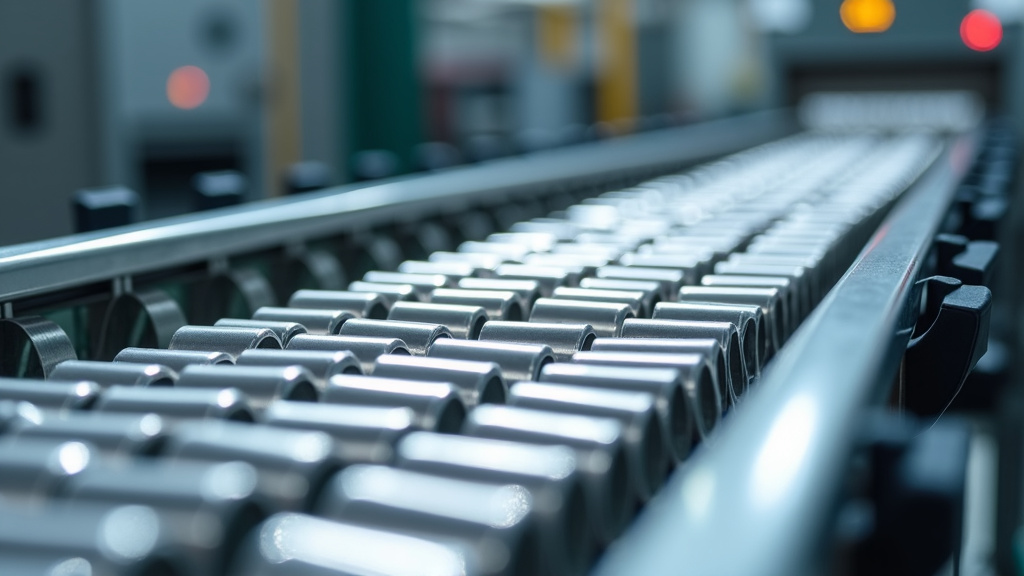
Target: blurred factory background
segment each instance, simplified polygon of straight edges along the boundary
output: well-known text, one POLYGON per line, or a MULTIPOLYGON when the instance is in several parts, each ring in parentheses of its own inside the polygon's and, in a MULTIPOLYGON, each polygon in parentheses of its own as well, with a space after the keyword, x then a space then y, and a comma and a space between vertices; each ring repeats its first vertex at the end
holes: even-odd
MULTIPOLYGON (((23 242, 76 232, 72 206, 77 190, 121 185, 137 192, 142 203, 129 217, 147 219, 287 193, 286 174, 293 171, 291 189, 396 175, 500 157, 755 109, 793 104, 804 92, 841 88, 971 88, 1012 114, 1019 105, 1006 91, 1018 86, 1016 29, 1024 4, 1015 0, 850 1, 774 0, 186 0, 149 4, 130 0, 54 0, 47 2, 0 1, 0 184, 5 208, 0 212, 0 245, 23 242), (1001 38, 989 46, 964 36, 964 17, 978 8, 995 17, 1001 38), (200 183, 195 174, 225 170, 238 172, 200 183)), ((984 37, 986 20, 975 26, 984 37)))

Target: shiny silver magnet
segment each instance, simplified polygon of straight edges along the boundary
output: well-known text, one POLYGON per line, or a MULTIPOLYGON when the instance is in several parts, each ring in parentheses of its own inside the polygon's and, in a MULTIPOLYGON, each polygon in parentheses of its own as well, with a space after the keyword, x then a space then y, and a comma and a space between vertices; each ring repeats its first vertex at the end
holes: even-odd
POLYGON ((623 322, 627 319, 635 317, 629 304, 605 302, 593 302, 545 298, 541 298, 534 303, 529 322, 588 324, 592 327, 597 336, 610 337, 616 337, 620 335, 623 322))
POLYGON ((411 260, 408 260, 401 263, 398 268, 398 271, 403 273, 436 275, 439 274, 448 277, 450 281, 457 282, 459 278, 477 276, 480 270, 468 262, 438 262, 411 260))
MULTIPOLYGON (((354 281, 349 284, 348 291, 358 293, 367 293, 376 295, 383 299, 387 305, 387 309, 397 301, 421 301, 421 296, 415 287, 409 284, 395 284, 360 281, 354 281)), ((381 318, 377 318, 377 314, 371 315, 364 315, 363 318, 381 319, 386 318, 386 310, 385 313, 381 318)))
POLYGON ((561 286, 576 286, 585 271, 582 266, 568 267, 542 266, 521 264, 504 264, 495 271, 496 276, 501 279, 524 280, 534 280, 538 282, 542 296, 550 296, 555 288, 561 286))
POLYGON ((707 302, 712 303, 754 305, 759 306, 762 310, 766 334, 770 342, 771 354, 761 362, 766 362, 784 343, 787 330, 788 306, 782 298, 778 289, 774 288, 707 287, 703 286, 686 286, 681 289, 679 295, 679 302, 707 302))
POLYGON ((399 339, 404 342, 409 352, 415 355, 425 355, 428 348, 436 341, 440 339, 449 339, 453 337, 451 332, 445 325, 393 320, 381 320, 355 319, 347 322, 342 326, 341 336, 361 336, 365 337, 399 339))
POLYGON ((255 416, 247 396, 238 390, 229 388, 218 390, 158 387, 154 388, 143 388, 120 386, 113 386, 105 390, 92 409, 99 412, 154 413, 166 418, 177 419, 219 419, 253 423, 255 416))
POLYGON ((428 352, 428 357, 483 362, 492 362, 501 367, 501 372, 506 382, 518 380, 535 380, 543 367, 554 360, 553 352, 549 346, 541 344, 518 344, 503 342, 487 341, 439 340, 433 344, 428 352))
POLYGON ((654 281, 617 279, 613 278, 606 278, 588 277, 580 280, 579 288, 598 290, 637 292, 642 293, 643 302, 640 309, 648 311, 647 317, 656 304, 661 302, 661 284, 654 281))
POLYGON ((660 287, 660 296, 663 301, 675 300, 679 290, 683 286, 697 281, 684 271, 664 268, 656 268, 633 266, 610 265, 598 269, 596 273, 598 278, 608 278, 626 280, 657 281, 660 287))
POLYGON ((458 281, 458 288, 473 290, 511 291, 517 293, 522 300, 524 307, 524 317, 528 316, 533 304, 540 296, 540 284, 535 280, 521 280, 494 278, 464 278, 458 281))
POLYGON ((363 276, 363 281, 377 283, 411 285, 421 301, 425 300, 433 289, 452 286, 452 282, 445 275, 435 274, 409 274, 398 272, 376 271, 369 271, 363 276))
POLYGON ((271 404, 262 416, 261 423, 270 426, 294 429, 320 431, 326 433, 336 440, 335 446, 337 455, 345 464, 362 463, 390 464, 394 457, 394 445, 404 435, 416 429, 416 415, 410 408, 401 407, 352 406, 348 405, 283 401, 278 401, 271 404))
POLYGON ((145 387, 154 386, 174 386, 179 374, 165 366, 157 364, 133 364, 78 360, 68 360, 57 365, 51 373, 50 378, 59 381, 91 381, 103 386, 120 385, 145 387))
POLYGON ((270 403, 278 399, 315 402, 319 397, 315 376, 304 367, 295 365, 285 367, 238 365, 193 365, 185 368, 180 375, 177 386, 181 388, 208 388, 215 389, 236 388, 244 392, 250 399, 251 406, 258 411, 263 409, 270 403))
POLYGON ((453 338, 475 340, 478 336, 483 324, 489 319, 486 311, 480 306, 450 304, 399 302, 392 307, 388 317, 388 321, 415 322, 443 325, 448 328, 453 338))
POLYGON ((650 317, 652 310, 645 307, 645 293, 640 291, 602 290, 590 288, 559 287, 552 294, 552 298, 584 301, 623 303, 629 305, 635 317, 650 317))
POLYGON ((347 405, 407 407, 415 411, 417 428, 424 430, 451 433, 457 433, 461 427, 467 411, 457 390, 451 383, 430 382, 366 376, 342 375, 330 378, 327 388, 322 397, 322 402, 347 405))
POLYGON ((536 344, 547 345, 551 348, 555 361, 560 362, 568 361, 576 351, 590 350, 590 344, 596 337, 592 327, 588 324, 489 321, 482 328, 479 340, 520 344, 536 344))
POLYGON ((261 307, 254 312, 253 320, 287 322, 296 322, 306 327, 308 334, 337 335, 344 322, 357 317, 352 312, 341 310, 333 310, 310 308, 276 307, 261 307))
POLYGON ((745 364, 750 378, 759 377, 763 363, 769 352, 769 340, 763 326, 763 313, 760 307, 755 305, 708 303, 698 302, 677 302, 673 303, 662 303, 656 306, 653 317, 657 319, 726 322, 732 323, 739 331, 745 364))
POLYGON ((282 342, 276 333, 266 328, 241 328, 198 326, 189 325, 181 328, 175 332, 169 345, 170 350, 223 351, 236 358, 244 349, 257 348, 265 348, 282 349, 282 342))
POLYGON ((320 382, 319 389, 331 377, 338 374, 363 374, 362 366, 358 358, 351 351, 324 351, 287 349, 289 350, 267 350, 256 349, 244 351, 237 359, 237 366, 265 366, 284 367, 296 365, 304 367, 312 373, 320 382))
MULTIPOLYGON (((80 473, 89 466, 98 465, 98 449, 93 445, 80 441, 49 438, 20 438, 7 436, 0 438, 0 480, 0 502, 16 502, 22 505, 38 506, 57 496, 72 476, 80 473)), ((9 521, 5 514, 2 525, 9 521)))
POLYGON ((525 318, 525 311, 526 307, 519 293, 510 291, 482 290, 456 289, 436 289, 431 293, 430 302, 438 304, 451 304, 482 307, 486 311, 488 318, 492 320, 521 321, 525 318))
POLYGON ((87 381, 69 382, 46 380, 0 378, 0 400, 29 402, 40 408, 45 408, 63 410, 89 410, 101 394, 101 388, 97 383, 87 381))
POLYGON ((775 288, 780 291, 779 298, 785 301, 788 314, 786 321, 789 326, 798 326, 813 307, 810 302, 802 301, 801 295, 794 285, 793 279, 779 276, 763 276, 731 274, 709 274, 702 278, 701 285, 711 287, 737 287, 760 288, 775 288))
POLYGON ((291 321, 277 321, 230 318, 221 318, 214 323, 214 327, 238 328, 267 329, 275 333, 281 342, 282 346, 286 346, 293 337, 304 334, 308 332, 306 327, 299 323, 291 321))
POLYGON ((30 438, 85 442, 110 455, 129 456, 152 456, 158 452, 167 434, 166 423, 156 414, 137 415, 129 414, 100 414, 92 412, 78 412, 56 413, 43 410, 38 412, 32 420, 26 419, 7 430, 5 437, 16 438, 30 438))
POLYGON ((450 383, 454 385, 467 408, 471 408, 482 403, 506 403, 507 387, 498 365, 492 362, 484 362, 428 357, 395 356, 390 355, 378 358, 373 375, 380 377, 450 383))
POLYGON ((362 291, 348 291, 314 290, 303 289, 294 292, 288 301, 288 307, 339 310, 349 311, 359 317, 374 319, 385 319, 391 304, 384 296, 372 292, 362 291))
POLYGON ((136 364, 158 364, 166 366, 179 373, 185 367, 192 364, 231 364, 235 362, 231 356, 224 352, 215 351, 207 352, 183 350, 176 350, 141 348, 125 348, 114 357, 113 362, 120 362, 136 364))
POLYGON ((304 335, 294 339, 289 343, 288 350, 305 351, 348 351, 355 355, 361 363, 363 373, 372 373, 377 357, 387 354, 409 355, 410 351, 403 340, 396 338, 380 338, 356 336, 326 336, 304 335))

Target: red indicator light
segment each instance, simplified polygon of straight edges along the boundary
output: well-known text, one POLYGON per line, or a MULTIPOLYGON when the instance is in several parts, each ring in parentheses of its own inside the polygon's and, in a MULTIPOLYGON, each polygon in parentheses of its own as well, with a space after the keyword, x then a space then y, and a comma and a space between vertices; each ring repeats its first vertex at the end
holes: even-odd
POLYGON ((174 70, 168 78, 166 86, 167 98, 172 105, 181 109, 193 109, 203 104, 209 95, 210 83, 208 76, 202 69, 195 66, 183 66, 174 70))
POLYGON ((976 9, 967 14, 961 22, 960 31, 961 38, 967 47, 973 50, 982 52, 992 50, 1000 44, 1003 36, 1003 30, 1001 22, 994 14, 982 9, 976 9))

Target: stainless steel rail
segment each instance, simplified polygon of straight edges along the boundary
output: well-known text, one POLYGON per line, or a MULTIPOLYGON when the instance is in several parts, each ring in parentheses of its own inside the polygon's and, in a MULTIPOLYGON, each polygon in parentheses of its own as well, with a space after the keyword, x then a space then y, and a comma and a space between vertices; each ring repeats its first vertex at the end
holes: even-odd
POLYGON ((423 217, 462 211, 469 207, 487 205, 536 194, 539 187, 583 185, 597 185, 617 177, 647 177, 659 170, 674 169, 777 139, 796 131, 795 119, 789 111, 770 111, 502 160, 415 177, 394 179, 371 184, 336 187, 299 198, 277 199, 195 215, 165 219, 112 230, 0 248, 0 303, 46 292, 143 273, 168 267, 219 259, 246 252, 293 244, 391 222, 414 222, 423 217))
POLYGON ((594 573, 599 576, 614 575, 788 576, 821 573, 834 517, 864 408, 884 393, 895 375, 916 318, 919 290, 916 285, 934 236, 950 204, 955 187, 967 168, 973 154, 973 139, 967 136, 956 139, 905 193, 847 273, 786 345, 758 386, 701 450, 679 469, 623 538, 612 546, 594 573))

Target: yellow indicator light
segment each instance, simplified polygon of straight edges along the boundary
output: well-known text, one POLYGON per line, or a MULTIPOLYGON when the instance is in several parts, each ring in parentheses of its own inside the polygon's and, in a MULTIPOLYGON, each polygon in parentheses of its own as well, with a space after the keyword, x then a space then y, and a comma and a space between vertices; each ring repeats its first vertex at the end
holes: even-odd
POLYGON ((840 14, 843 24, 851 31, 855 33, 880 33, 889 29, 895 20, 896 12, 892 0, 843 0, 840 9, 840 14))

